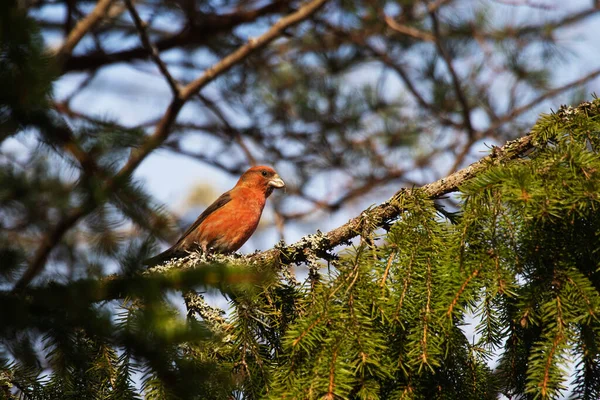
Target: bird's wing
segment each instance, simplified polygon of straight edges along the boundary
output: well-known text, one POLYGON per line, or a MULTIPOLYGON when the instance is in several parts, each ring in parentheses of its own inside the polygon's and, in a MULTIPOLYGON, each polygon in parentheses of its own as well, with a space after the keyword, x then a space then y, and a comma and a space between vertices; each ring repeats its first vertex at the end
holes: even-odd
POLYGON ((229 191, 224 193, 207 208, 200 215, 197 219, 185 232, 177 242, 174 247, 178 244, 192 232, 211 214, 225 205, 231 201, 231 191, 229 191))
POLYGON ((185 251, 176 248, 180 242, 181 242, 192 232, 211 214, 231 201, 231 190, 223 194, 204 211, 197 219, 186 231, 177 242, 176 244, 159 254, 143 261, 144 265, 152 266, 163 263, 172 258, 185 256, 185 251))

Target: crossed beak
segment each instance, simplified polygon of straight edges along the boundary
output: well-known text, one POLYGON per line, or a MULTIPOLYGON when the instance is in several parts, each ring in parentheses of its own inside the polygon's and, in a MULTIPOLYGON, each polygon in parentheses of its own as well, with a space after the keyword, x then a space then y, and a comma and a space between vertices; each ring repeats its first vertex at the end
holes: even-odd
POLYGON ((269 186, 273 186, 275 188, 281 188, 285 187, 285 185, 284 181, 280 178, 278 174, 277 174, 268 182, 269 186))

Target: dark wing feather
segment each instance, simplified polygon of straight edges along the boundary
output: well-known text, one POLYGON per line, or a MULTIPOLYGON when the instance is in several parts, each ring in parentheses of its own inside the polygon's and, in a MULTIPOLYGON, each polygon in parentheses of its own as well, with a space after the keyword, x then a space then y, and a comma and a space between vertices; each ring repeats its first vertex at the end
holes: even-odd
POLYGON ((185 232, 181 237, 173 246, 161 253, 142 262, 146 265, 151 266, 163 263, 173 258, 177 258, 185 256, 187 253, 181 250, 176 250, 177 245, 192 232, 211 214, 231 201, 230 191, 223 194, 201 213, 197 219, 185 232))

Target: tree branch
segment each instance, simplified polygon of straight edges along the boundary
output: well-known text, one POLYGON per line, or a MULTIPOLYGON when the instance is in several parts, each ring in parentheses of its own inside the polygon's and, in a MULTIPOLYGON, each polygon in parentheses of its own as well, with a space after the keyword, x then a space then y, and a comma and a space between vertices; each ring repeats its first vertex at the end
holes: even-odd
MULTIPOLYGON (((159 39, 153 45, 159 52, 186 45, 197 45, 205 43, 215 35, 229 32, 239 25, 254 21, 263 16, 283 11, 288 6, 289 0, 275 1, 257 9, 246 11, 237 11, 232 13, 217 15, 203 15, 196 21, 192 21, 191 25, 170 36, 159 39)), ((146 46, 136 47, 136 48, 108 53, 99 51, 79 56, 70 57, 64 64, 63 73, 72 71, 96 69, 117 62, 126 62, 144 57, 148 54, 146 46)))
POLYGON ((433 42, 436 40, 435 37, 428 32, 406 25, 398 23, 392 17, 385 15, 385 21, 389 28, 401 34, 405 35, 421 40, 429 42, 433 42))
MULTIPOLYGON (((396 199, 416 189, 402 188, 391 199, 375 207, 365 210, 357 217, 350 219, 347 223, 324 234, 319 231, 315 234, 306 236, 294 244, 283 246, 276 246, 272 249, 246 256, 203 255, 192 252, 188 258, 170 260, 161 265, 154 266, 137 278, 140 283, 134 286, 138 289, 143 284, 145 277, 157 280, 172 288, 191 289, 184 283, 189 281, 177 275, 164 275, 175 271, 185 274, 199 274, 203 276, 211 271, 223 272, 220 266, 230 264, 240 267, 248 263, 256 263, 263 264, 276 262, 284 274, 288 264, 301 263, 314 256, 331 257, 326 252, 362 234, 366 223, 380 227, 384 226, 401 215, 404 210, 397 206, 396 199), (212 269, 196 268, 200 265, 212 266, 212 269)), ((523 156, 533 148, 533 136, 527 135, 516 140, 508 142, 503 147, 494 147, 489 155, 463 169, 448 176, 417 189, 422 191, 433 200, 449 193, 458 191, 460 185, 491 167, 523 156)), ((84 292, 91 302, 117 299, 132 294, 127 292, 131 278, 112 275, 100 280, 86 279, 75 282, 75 288, 84 292)), ((28 279, 22 278, 16 288, 23 289, 34 275, 28 279)), ((48 291, 44 288, 36 288, 25 292, 30 294, 48 291)), ((239 282, 239 278, 233 276, 231 280, 239 282)))
POLYGON ((470 112, 470 108, 461 84, 460 78, 458 76, 453 65, 451 56, 447 51, 442 42, 438 19, 435 11, 431 11, 430 15, 432 22, 433 30, 435 37, 435 44, 446 64, 451 77, 457 98, 462 107, 464 124, 468 134, 469 138, 473 138, 475 134, 471 121, 470 112))
MULTIPOLYGON (((276 246, 272 249, 246 256, 205 255, 193 252, 187 258, 175 259, 149 269, 136 279, 142 284, 144 277, 171 282, 172 276, 160 277, 172 271, 179 271, 184 274, 207 273, 207 268, 196 268, 200 265, 213 267, 213 271, 222 271, 219 266, 230 264, 239 267, 249 263, 263 264, 276 262, 284 274, 287 270, 284 266, 305 261, 314 256, 331 257, 326 252, 362 234, 366 223, 380 227, 384 226, 401 215, 404 210, 397 206, 396 198, 415 190, 402 188, 391 199, 375 207, 365 210, 357 217, 350 219, 347 223, 324 234, 319 231, 315 234, 306 236, 294 244, 283 246, 276 246)), ((523 156, 533 148, 532 136, 528 135, 508 143, 501 147, 493 147, 491 154, 465 168, 446 177, 419 188, 433 200, 449 193, 458 191, 460 185, 491 167, 523 156)), ((75 282, 75 286, 89 295, 91 302, 117 299, 132 294, 127 292, 130 278, 112 275, 100 280, 87 279, 75 282)), ((174 274, 179 289, 189 289, 185 284, 186 280, 174 274)), ((47 289, 30 289, 29 294, 47 289)))
POLYGON ((62 46, 57 52, 57 57, 61 63, 70 56, 73 50, 83 37, 106 15, 113 0, 99 0, 93 11, 82 20, 78 22, 74 29, 72 30, 62 46))
POLYGON ((179 97, 179 86, 170 73, 167 67, 160 57, 158 50, 151 42, 148 35, 145 22, 142 21, 131 0, 125 0, 125 3, 133 19, 143 45, 149 52, 150 56, 161 72, 167 81, 173 93, 174 97, 179 97))

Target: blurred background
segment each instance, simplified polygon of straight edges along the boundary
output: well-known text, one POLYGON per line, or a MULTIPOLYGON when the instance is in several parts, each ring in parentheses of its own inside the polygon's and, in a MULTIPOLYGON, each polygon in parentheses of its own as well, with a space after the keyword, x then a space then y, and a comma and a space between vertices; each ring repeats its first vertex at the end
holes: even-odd
MULTIPOLYGON (((135 246, 151 243, 150 253, 171 244, 208 204, 234 185, 240 174, 251 165, 266 164, 275 167, 288 185, 286 193, 276 193, 269 200, 260 228, 241 252, 271 248, 280 238, 290 243, 311 232, 331 230, 370 205, 382 202, 401 187, 421 185, 443 177, 482 157, 493 146, 526 134, 540 113, 590 98, 600 87, 599 3, 591 0, 371 1, 336 0, 326 2, 317 12, 286 29, 269 45, 246 56, 194 94, 176 111, 164 134, 127 173, 126 195, 111 184, 103 195, 117 200, 89 205, 90 187, 82 184, 90 175, 74 152, 64 151, 66 142, 54 143, 39 125, 27 125, 16 134, 3 124, 0 164, 31 186, 18 195, 31 200, 4 212, 4 239, 21 244, 29 257, 42 253, 40 275, 69 280, 81 276, 99 276, 123 269, 124 256, 135 246)), ((67 127, 86 154, 107 173, 95 177, 104 180, 125 166, 132 148, 142 147, 155 131, 173 99, 172 84, 185 85, 243 45, 265 33, 280 18, 298 10, 302 2, 286 0, 155 0, 108 1, 52 0, 20 0, 42 35, 41 49, 57 57, 39 66, 49 74, 51 104, 45 105, 58 125, 67 127)))

